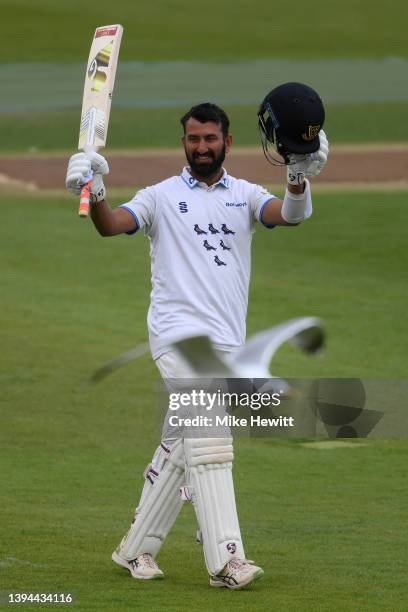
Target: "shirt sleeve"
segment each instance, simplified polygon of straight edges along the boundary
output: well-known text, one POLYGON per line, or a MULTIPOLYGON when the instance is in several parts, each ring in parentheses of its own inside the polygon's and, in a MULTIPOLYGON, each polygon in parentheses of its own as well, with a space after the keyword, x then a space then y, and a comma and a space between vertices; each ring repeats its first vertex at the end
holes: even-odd
POLYGON ((136 228, 132 231, 126 233, 130 234, 136 233, 139 229, 144 228, 145 233, 149 233, 154 222, 156 211, 156 200, 154 187, 147 187, 137 192, 134 197, 129 201, 119 206, 124 208, 130 212, 136 221, 136 228))
POLYGON ((267 190, 263 187, 259 185, 253 185, 253 190, 251 196, 251 201, 250 203, 253 222, 258 221, 268 228, 273 228, 275 225, 268 225, 264 223, 262 219, 263 211, 264 207, 272 200, 278 198, 267 190))

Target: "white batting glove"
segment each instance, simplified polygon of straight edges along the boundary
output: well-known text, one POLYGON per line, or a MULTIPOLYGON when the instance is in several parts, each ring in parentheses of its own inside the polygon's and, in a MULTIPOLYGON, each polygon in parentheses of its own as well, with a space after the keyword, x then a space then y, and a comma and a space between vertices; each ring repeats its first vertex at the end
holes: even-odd
POLYGON ((289 184, 296 185, 301 185, 304 181, 306 177, 313 177, 319 175, 326 164, 329 152, 329 144, 325 133, 322 129, 319 133, 320 147, 318 151, 310 154, 290 154, 289 157, 291 164, 287 166, 287 180, 289 184))
POLYGON ((74 154, 69 160, 66 178, 66 187, 72 193, 79 196, 84 185, 92 179, 92 185, 90 191, 90 203, 95 203, 105 199, 106 191, 103 181, 103 175, 109 174, 109 167, 105 157, 95 152, 91 151, 86 153, 84 152, 74 154))

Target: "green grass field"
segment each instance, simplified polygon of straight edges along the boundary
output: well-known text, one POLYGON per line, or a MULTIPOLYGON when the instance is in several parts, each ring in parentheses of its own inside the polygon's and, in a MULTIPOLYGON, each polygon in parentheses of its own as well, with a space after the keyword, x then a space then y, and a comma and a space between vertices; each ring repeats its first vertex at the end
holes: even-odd
MULTIPOLYGON (((264 566, 267 577, 249 592, 234 593, 209 590, 200 547, 194 542, 195 520, 191 507, 185 507, 159 559, 167 577, 162 583, 139 584, 111 563, 110 554, 130 521, 142 481, 141 474, 155 447, 160 429, 155 407, 155 382, 159 378, 151 359, 145 356, 86 392, 81 385, 92 371, 115 355, 147 339, 145 321, 149 289, 149 261, 145 238, 101 239, 87 222, 77 220, 75 200, 66 197, 37 199, 9 196, 2 198, 7 211, 1 228, 2 306, 2 353, 1 470, 3 475, 0 567, 2 590, 75 592, 78 610, 126 610, 135 607, 144 610, 271 610, 404 610, 406 602, 405 581, 408 541, 403 525, 408 496, 405 472, 408 450, 405 440, 383 441, 367 440, 364 445, 325 451, 304 447, 302 441, 237 439, 235 477, 241 521, 249 556, 264 566)), ((405 245, 405 194, 316 194, 314 219, 297 229, 258 230, 254 242, 253 277, 248 325, 250 334, 292 316, 315 315, 323 317, 328 329, 327 350, 317 359, 308 358, 288 347, 279 354, 274 373, 284 376, 320 376, 402 378, 406 376, 405 318, 407 257, 405 245)))
MULTIPOLYGON (((80 110, 77 111, 18 114, 0 114, 0 153, 6 155, 11 152, 26 153, 61 151, 72 151, 76 149, 80 110)), ((392 104, 371 104, 369 114, 365 105, 328 106, 325 129, 332 143, 352 143, 403 142, 408 140, 408 126, 405 120, 406 112, 406 104, 402 103, 392 104)), ((181 135, 179 120, 186 110, 185 108, 172 108, 170 109, 119 109, 112 111, 106 155, 113 149, 133 149, 163 147, 177 148, 181 135)), ((259 136, 257 124, 256 108, 247 106, 225 107, 231 119, 231 128, 235 146, 259 146, 259 136)))
MULTIPOLYGON (((221 3, 208 0, 204 8, 183 0, 171 4, 164 0, 154 2, 122 0, 118 7, 107 0, 99 1, 97 17, 93 7, 74 0, 69 5, 43 0, 33 3, 28 0, 2 0, 3 50, 1 61, 4 65, 18 64, 26 68, 25 76, 17 78, 15 99, 29 101, 41 88, 29 70, 35 62, 61 66, 75 62, 85 65, 94 28, 103 23, 123 23, 125 31, 119 62, 136 61, 236 62, 263 59, 307 61, 337 59, 351 61, 408 57, 405 26, 408 15, 408 3, 398 0, 388 5, 378 1, 363 0, 357 4, 351 0, 327 2, 312 0, 305 6, 275 5, 265 0, 251 2, 227 0, 221 3)), ((405 118, 407 95, 388 102, 381 102, 384 86, 380 77, 373 75, 368 78, 361 67, 360 81, 367 81, 366 86, 373 98, 364 102, 328 104, 327 130, 332 142, 366 142, 408 140, 405 118)), ((82 81, 78 85, 77 109, 50 110, 45 99, 43 112, 13 113, 11 104, 7 106, 7 113, 0 113, 0 152, 40 150, 71 150, 75 147, 78 130, 82 89, 82 81)), ((113 106, 108 146, 114 148, 175 146, 174 134, 178 135, 176 117, 185 112, 186 108, 157 108, 171 86, 168 82, 158 91, 152 108, 126 110, 113 106)), ((237 139, 240 144, 254 144, 258 142, 255 105, 250 107, 242 106, 227 108, 231 114, 237 139)), ((59 80, 53 71, 51 79, 55 81, 54 96, 63 99, 64 83, 63 75, 59 80)), ((265 71, 265 93, 276 84, 276 74, 265 71)), ((289 70, 285 80, 293 80, 293 76, 289 70)), ((48 99, 52 109, 52 93, 48 99)), ((143 91, 143 81, 137 89, 143 91)), ((394 78, 401 83, 398 73, 394 78)), ((302 80, 300 73, 295 80, 302 80)))
POLYGON ((326 2, 319 0, 309 0, 307 5, 297 5, 295 12, 289 4, 275 5, 264 0, 256 0, 250 3, 243 0, 224 0, 221 4, 215 0, 207 0, 205 7, 192 4, 186 0, 170 3, 166 0, 159 0, 155 2, 124 0, 115 5, 107 0, 100 0, 96 14, 93 6, 74 0, 69 5, 48 0, 37 0, 35 5, 29 0, 2 0, 3 47, 2 62, 68 61, 83 61, 89 50, 89 37, 96 26, 111 23, 123 23, 127 33, 127 42, 122 54, 122 59, 161 60, 185 59, 211 61, 272 57, 302 58, 339 57, 364 57, 407 56, 405 24, 408 16, 408 8, 404 0, 398 0, 386 5, 378 0, 362 0, 357 4, 350 0, 326 2))

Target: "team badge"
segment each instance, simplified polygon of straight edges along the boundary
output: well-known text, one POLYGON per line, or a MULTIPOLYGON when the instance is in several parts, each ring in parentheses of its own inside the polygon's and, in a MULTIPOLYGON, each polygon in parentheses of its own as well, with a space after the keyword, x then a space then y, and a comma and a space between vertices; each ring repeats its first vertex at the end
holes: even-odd
POLYGON ((307 141, 310 141, 314 139, 318 134, 320 130, 321 126, 322 125, 309 125, 307 133, 302 134, 302 138, 307 141))
POLYGON ((303 134, 302 135, 303 140, 313 140, 317 136, 320 131, 321 125, 309 125, 309 129, 307 133, 303 134))

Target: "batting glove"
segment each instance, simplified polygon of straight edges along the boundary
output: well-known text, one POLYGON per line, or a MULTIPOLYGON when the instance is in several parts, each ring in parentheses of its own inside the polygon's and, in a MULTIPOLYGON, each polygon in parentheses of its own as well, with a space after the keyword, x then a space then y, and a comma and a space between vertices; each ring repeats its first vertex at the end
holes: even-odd
POLYGON ((109 174, 109 167, 105 158, 101 155, 92 151, 86 153, 82 152, 73 155, 69 160, 66 178, 66 187, 72 193, 79 196, 84 185, 92 179, 92 185, 90 191, 90 204, 95 203, 105 199, 106 191, 103 181, 103 175, 109 174))
POLYGON ((320 147, 318 151, 310 154, 290 154, 289 157, 291 163, 287 167, 287 180, 289 184, 296 185, 301 185, 304 181, 306 177, 313 177, 319 175, 326 164, 329 152, 329 144, 325 133, 322 129, 319 133, 320 147))

